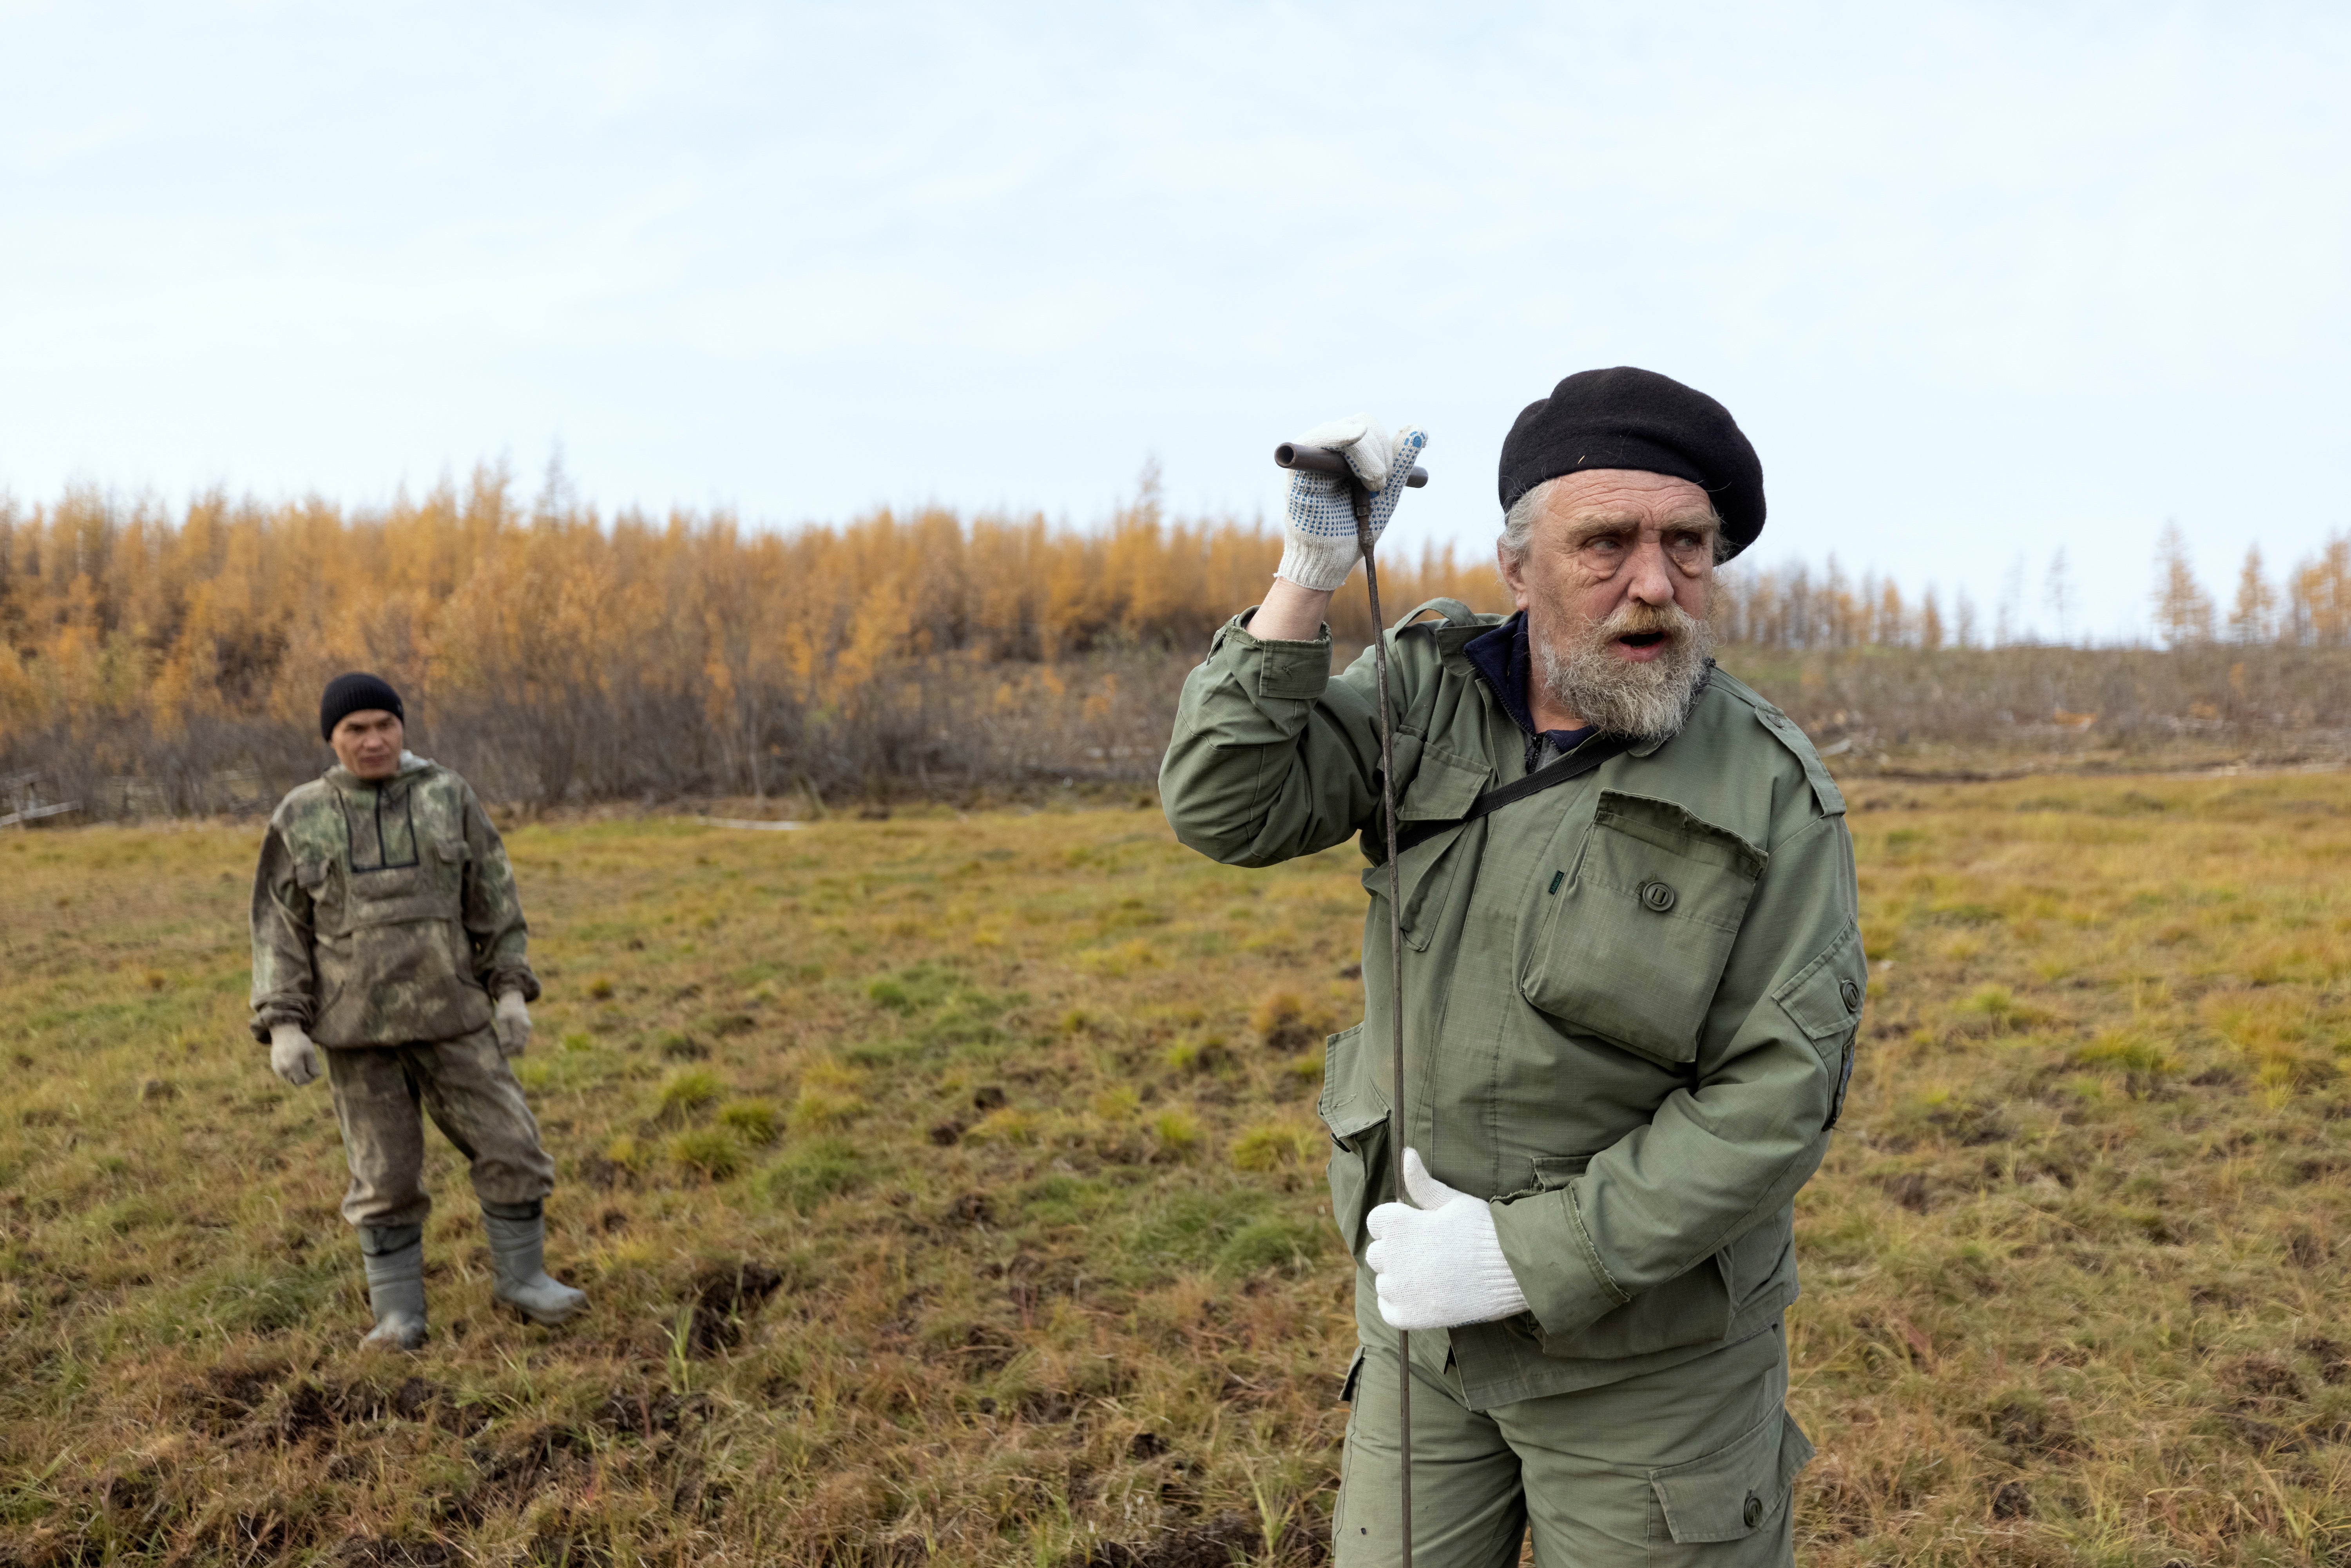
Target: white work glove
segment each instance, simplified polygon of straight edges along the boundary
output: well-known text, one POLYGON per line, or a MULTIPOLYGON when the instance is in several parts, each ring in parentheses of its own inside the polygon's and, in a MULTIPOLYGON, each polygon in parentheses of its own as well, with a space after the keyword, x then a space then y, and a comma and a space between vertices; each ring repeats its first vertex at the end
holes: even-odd
MULTIPOLYGON (((1289 476, 1285 549, 1276 574, 1305 589, 1334 591, 1343 583, 1361 555, 1348 481, 1341 476, 1292 468, 1289 476)), ((1320 447, 1340 453, 1371 495, 1369 524, 1374 540, 1384 531, 1404 492, 1409 472, 1428 440, 1425 433, 1408 426, 1392 436, 1364 415, 1319 424, 1294 441, 1296 445, 1320 447)))
POLYGON ((1414 1207, 1394 1202, 1374 1207, 1365 1223, 1374 1241, 1365 1253, 1365 1262, 1375 1273, 1379 1312, 1390 1326, 1414 1332, 1501 1320, 1527 1310, 1528 1303, 1501 1251, 1489 1205, 1452 1188, 1429 1175, 1416 1149, 1404 1154, 1404 1176, 1414 1207))
POLYGON ((316 1080, 321 1073, 321 1062, 313 1042, 300 1025, 287 1022, 272 1025, 270 1031, 270 1064, 273 1071, 291 1086, 301 1087, 316 1080))
POLYGON ((509 989, 500 994, 496 1004, 493 1026, 503 1057, 511 1058, 523 1054, 534 1030, 523 993, 517 989, 509 989))

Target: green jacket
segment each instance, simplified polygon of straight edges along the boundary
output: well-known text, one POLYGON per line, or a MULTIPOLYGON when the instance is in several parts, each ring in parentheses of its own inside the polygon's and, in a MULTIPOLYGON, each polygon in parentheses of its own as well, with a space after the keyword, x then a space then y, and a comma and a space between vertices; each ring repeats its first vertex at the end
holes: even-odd
POLYGON ((404 755, 399 772, 378 786, 362 781, 340 766, 289 792, 273 814, 259 856, 251 907, 253 1034, 265 1041, 275 1023, 298 1022, 324 1046, 377 1046, 455 1039, 490 1024, 495 993, 519 988, 532 1001, 540 992, 527 958, 527 926, 501 838, 465 779, 431 761, 404 755))
MULTIPOLYGON (((1479 1408, 1589 1386, 1669 1365, 1769 1326, 1797 1294, 1791 1198, 1821 1162, 1848 1074, 1865 985, 1854 861, 1840 793, 1798 727, 1745 685, 1717 670, 1682 732, 1402 852, 1409 1139, 1441 1181, 1491 1200, 1499 1241, 1531 1310, 1509 1321, 1414 1336, 1415 1359, 1454 1370, 1468 1402, 1479 1408)), ((1160 783, 1178 839, 1226 863, 1263 865, 1321 851, 1360 832, 1368 859, 1383 860, 1376 690, 1371 651, 1332 678, 1329 643, 1259 641, 1241 614, 1227 624, 1186 682, 1160 783)), ((1524 776, 1528 737, 1461 651, 1500 619, 1437 600, 1390 631, 1399 822, 1454 821, 1486 789, 1524 776)), ((1329 1040, 1321 1112, 1334 1143, 1330 1173, 1333 1218, 1360 1267, 1368 1210, 1391 1197, 1388 871, 1366 870, 1365 1021, 1329 1040)), ((1358 1271, 1357 1319, 1366 1339, 1388 1339, 1367 1270, 1358 1271)))

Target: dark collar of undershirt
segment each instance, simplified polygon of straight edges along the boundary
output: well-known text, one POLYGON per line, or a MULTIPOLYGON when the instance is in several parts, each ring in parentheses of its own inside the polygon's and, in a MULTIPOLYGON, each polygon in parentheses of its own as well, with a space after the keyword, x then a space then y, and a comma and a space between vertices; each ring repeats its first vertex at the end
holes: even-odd
POLYGON ((1464 644, 1462 651, 1527 739, 1526 766, 1529 771, 1573 750, 1593 732, 1593 727, 1540 731, 1535 728, 1531 707, 1531 658, 1526 615, 1521 612, 1464 644))

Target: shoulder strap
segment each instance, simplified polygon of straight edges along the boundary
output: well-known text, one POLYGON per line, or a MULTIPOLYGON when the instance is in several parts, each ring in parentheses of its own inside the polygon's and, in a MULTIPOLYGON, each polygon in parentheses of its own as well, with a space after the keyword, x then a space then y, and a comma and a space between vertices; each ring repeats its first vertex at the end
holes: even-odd
POLYGON ((1475 615, 1465 603, 1456 599, 1440 596, 1424 601, 1395 621, 1390 630, 1400 632, 1414 626, 1420 617, 1433 611, 1439 612, 1448 626, 1468 626, 1475 623, 1475 615))
POLYGON ((1595 737, 1564 757, 1518 779, 1479 795, 1461 817, 1448 821, 1423 821, 1397 824, 1397 847, 1400 853, 1437 835, 1458 828, 1502 808, 1586 774, 1628 749, 1633 742, 1627 737, 1595 737))

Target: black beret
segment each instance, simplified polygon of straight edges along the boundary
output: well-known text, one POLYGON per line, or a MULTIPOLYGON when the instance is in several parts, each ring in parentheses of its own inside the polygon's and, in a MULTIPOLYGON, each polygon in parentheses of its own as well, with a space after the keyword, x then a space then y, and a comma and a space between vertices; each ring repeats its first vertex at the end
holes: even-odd
POLYGON ((1708 396, 1656 372, 1625 366, 1578 372, 1561 381, 1549 397, 1529 404, 1518 417, 1501 448, 1498 489, 1505 512, 1535 486, 1558 476, 1590 469, 1631 469, 1687 479, 1708 491, 1723 523, 1729 558, 1753 542, 1764 527, 1765 501, 1761 460, 1725 407, 1708 396))
POLYGON ((387 710, 404 723, 404 710, 399 694, 378 675, 363 673, 349 673, 334 678, 325 688, 320 706, 320 729, 322 739, 330 739, 336 725, 352 713, 369 710, 387 710))

